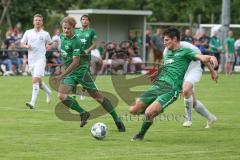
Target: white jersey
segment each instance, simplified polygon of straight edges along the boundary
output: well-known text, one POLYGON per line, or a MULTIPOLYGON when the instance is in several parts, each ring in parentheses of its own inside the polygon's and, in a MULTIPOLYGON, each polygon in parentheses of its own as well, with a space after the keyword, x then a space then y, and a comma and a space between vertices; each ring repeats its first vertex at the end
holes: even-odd
POLYGON ((48 32, 41 29, 40 31, 36 32, 35 29, 30 29, 25 32, 22 39, 21 38, 21 43, 27 44, 32 46, 30 47, 32 48, 28 49, 28 63, 30 66, 36 64, 44 64, 46 61, 46 56, 45 58, 46 50, 46 44, 52 43, 51 38, 48 32))

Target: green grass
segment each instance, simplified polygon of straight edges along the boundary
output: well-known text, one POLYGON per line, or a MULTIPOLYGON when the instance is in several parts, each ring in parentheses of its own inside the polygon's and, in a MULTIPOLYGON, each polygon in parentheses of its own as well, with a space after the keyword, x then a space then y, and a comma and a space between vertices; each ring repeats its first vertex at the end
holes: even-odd
MULTIPOLYGON (((127 129, 127 133, 118 133, 114 124, 110 116, 106 115, 90 121, 84 128, 79 128, 79 122, 75 121, 63 121, 57 118, 54 110, 58 100, 55 92, 51 105, 45 104, 45 94, 41 91, 37 102, 38 108, 30 110, 25 106, 25 102, 29 100, 31 95, 31 77, 0 77, 0 159, 3 160, 91 160, 99 159, 123 160, 135 160, 144 159, 157 160, 161 159, 168 160, 181 160, 185 159, 192 160, 240 160, 240 117, 239 119, 240 107, 239 103, 240 95, 240 75, 236 74, 231 76, 220 75, 219 83, 217 84, 211 81, 209 75, 205 74, 200 82, 197 86, 197 96, 218 118, 218 120, 212 129, 204 129, 206 120, 195 112, 193 114, 193 124, 191 128, 183 128, 182 125, 184 111, 182 99, 179 99, 166 110, 164 114, 169 116, 169 120, 163 117, 155 121, 154 125, 150 129, 146 136, 144 141, 138 142, 130 142, 130 139, 139 129, 142 122, 135 117, 130 117, 128 113, 128 105, 120 99, 116 110, 121 114, 127 129), (97 122, 103 122, 108 126, 109 132, 107 137, 102 141, 95 140, 90 134, 90 127, 97 122), (172 120, 171 115, 179 116, 177 120, 172 120)), ((97 80, 98 87, 106 91, 116 94, 111 82, 110 77, 104 76, 100 76, 97 80)), ((89 109, 96 105, 96 103, 88 99, 81 103, 89 109)), ((46 76, 45 80, 48 80, 46 76)))

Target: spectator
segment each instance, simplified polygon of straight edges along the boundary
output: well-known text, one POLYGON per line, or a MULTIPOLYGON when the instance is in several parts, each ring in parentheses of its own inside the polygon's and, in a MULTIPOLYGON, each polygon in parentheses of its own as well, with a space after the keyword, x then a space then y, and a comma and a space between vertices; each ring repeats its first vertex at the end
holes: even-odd
POLYGON ((114 74, 126 74, 128 70, 128 49, 131 45, 132 44, 131 41, 122 41, 119 46, 119 47, 115 53, 112 57, 112 64, 111 66, 113 75, 114 74))
POLYGON ((209 55, 210 53, 210 46, 209 45, 210 39, 209 35, 208 37, 206 33, 203 29, 201 36, 199 40, 201 41, 203 46, 205 49, 206 50, 202 53, 205 55, 209 55))
POLYGON ((46 67, 47 69, 47 74, 59 74, 60 72, 60 65, 63 63, 60 58, 59 44, 56 40, 54 41, 53 42, 51 46, 50 45, 46 54, 47 62, 47 64, 51 64, 46 67))
MULTIPOLYGON (((210 40, 210 44, 209 44, 211 51, 211 55, 216 57, 218 61, 218 64, 220 64, 220 56, 222 52, 222 48, 221 41, 218 37, 218 31, 214 31, 213 34, 213 35, 210 40)), ((218 70, 218 67, 215 69, 218 70)))
MULTIPOLYGON (((204 49, 202 50, 202 54, 205 55, 210 55, 210 46, 209 45, 210 39, 209 35, 208 37, 206 33, 203 29, 201 32, 201 37, 199 39, 201 42, 201 44, 204 49)), ((205 66, 204 63, 201 62, 201 66, 204 71, 205 66)))
POLYGON ((228 33, 228 37, 224 40, 225 54, 225 60, 226 58, 225 67, 225 74, 227 75, 231 75, 233 70, 233 64, 235 60, 234 53, 235 53, 234 44, 235 40, 233 36, 233 31, 230 30, 228 33))
POLYGON ((129 39, 128 39, 131 43, 132 45, 131 46, 134 52, 134 54, 138 54, 139 50, 138 52, 139 48, 139 43, 140 45, 139 40, 139 39, 137 35, 137 32, 133 31, 130 31, 129 34, 129 39))
POLYGON ((236 59, 237 57, 236 64, 236 65, 240 65, 240 35, 239 33, 238 38, 235 42, 234 44, 236 59))
POLYGON ((19 53, 17 52, 15 43, 10 43, 10 45, 8 49, 9 50, 8 53, 10 59, 12 64, 16 66, 16 72, 17 74, 21 74, 22 73, 21 66, 22 62, 20 58, 19 57, 19 53))
POLYGON ((149 52, 151 48, 151 35, 150 37, 151 33, 151 29, 147 29, 145 32, 146 41, 145 42, 145 48, 146 46, 145 51, 145 63, 147 64, 149 60, 149 52))
POLYGON ((110 68, 112 63, 112 59, 111 59, 114 53, 115 54, 117 51, 117 44, 113 42, 108 42, 105 47, 105 51, 106 50, 104 55, 103 56, 103 63, 100 71, 99 74, 108 74, 110 72, 111 68, 110 68))
POLYGON ((163 56, 163 52, 164 48, 163 40, 161 34, 161 28, 157 28, 156 33, 156 34, 152 36, 151 43, 151 44, 153 48, 154 60, 154 67, 156 67, 156 63, 158 60, 158 64, 160 64, 162 60, 163 56))
POLYGON ((17 24, 14 29, 13 28, 15 42, 16 48, 20 48, 20 43, 22 42, 20 42, 23 35, 23 32, 21 30, 21 25, 22 24, 18 23, 17 24))
POLYGON ((191 32, 188 28, 187 30, 186 28, 184 36, 182 37, 181 41, 186 41, 190 43, 193 43, 193 37, 191 36, 191 32))
POLYGON ((0 63, 1 69, 3 73, 4 76, 7 76, 13 74, 12 69, 12 63, 10 59, 9 60, 9 56, 7 52, 7 48, 5 43, 3 41, 1 44, 0 59, 0 63))
POLYGON ((14 32, 12 30, 8 30, 6 33, 5 41, 6 47, 6 48, 10 48, 9 47, 11 43, 15 43, 14 32))
POLYGON ((94 48, 91 52, 91 69, 90 67, 92 75, 94 75, 94 76, 98 74, 98 73, 101 69, 103 62, 102 58, 104 53, 104 48, 106 44, 105 41, 101 41, 99 47, 95 49, 94 48))
POLYGON ((60 42, 61 44, 60 35, 60 29, 58 28, 54 30, 54 36, 52 37, 52 41, 57 43, 57 48, 60 49, 60 44, 61 46, 60 42))
MULTIPOLYGON (((141 71, 142 69, 142 67, 143 61, 141 57, 136 50, 133 49, 135 48, 133 43, 133 45, 128 44, 130 45, 127 45, 127 47, 125 47, 126 52, 127 50, 128 59, 128 63, 130 71, 130 73, 136 73, 136 71, 141 71)), ((123 45, 119 45, 121 46, 123 45)), ((122 48, 124 47, 120 47, 122 48)))

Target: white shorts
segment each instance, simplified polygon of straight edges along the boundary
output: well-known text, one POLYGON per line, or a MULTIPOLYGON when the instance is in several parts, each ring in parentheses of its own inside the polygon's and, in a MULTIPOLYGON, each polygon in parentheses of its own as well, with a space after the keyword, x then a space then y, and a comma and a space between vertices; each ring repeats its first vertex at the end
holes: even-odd
POLYGON ((202 72, 201 68, 198 68, 189 70, 185 73, 184 80, 185 81, 190 82, 193 86, 194 88, 195 83, 196 83, 200 81, 202 76, 202 72))
POLYGON ((42 63, 37 63, 29 65, 29 72, 31 73, 32 77, 39 77, 39 78, 44 76, 45 70, 46 62, 40 62, 42 63))

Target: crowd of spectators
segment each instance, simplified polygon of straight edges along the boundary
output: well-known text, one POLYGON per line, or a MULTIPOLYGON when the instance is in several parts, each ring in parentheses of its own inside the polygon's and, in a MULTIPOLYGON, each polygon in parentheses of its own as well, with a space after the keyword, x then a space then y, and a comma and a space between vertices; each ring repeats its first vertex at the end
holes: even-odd
MULTIPOLYGON (((156 31, 153 35, 151 29, 147 28, 145 32, 146 39, 145 43, 146 49, 145 59, 143 60, 141 51, 142 43, 142 37, 137 34, 139 32, 130 31, 128 40, 126 40, 119 42, 110 42, 100 41, 100 42, 97 48, 91 51, 91 71, 93 75, 116 74, 125 74, 140 73, 144 67, 150 65, 157 68, 162 62, 164 46, 160 28, 156 28, 156 31), (148 61, 151 53, 153 58, 153 64, 148 61)), ((190 30, 186 29, 180 41, 186 41, 191 43, 198 47, 204 55, 215 55, 221 66, 215 70, 222 71, 228 75, 232 74, 235 65, 240 65, 240 34, 235 41, 233 31, 229 31, 228 36, 223 43, 219 39, 217 30, 213 31, 212 36, 210 36, 203 30, 197 30, 195 34, 192 34, 190 30)), ((1 42, 0 57, 0 74, 5 76, 12 75, 28 75, 27 54, 26 50, 21 49, 20 43, 23 33, 19 27, 15 27, 14 29, 10 29, 6 32, 5 37, 1 42)), ((54 34, 52 38, 53 44, 48 49, 46 56, 47 59, 46 74, 58 74, 61 70, 62 62, 60 58, 60 29, 54 29, 54 34)), ((202 64, 202 68, 205 69, 204 64, 202 64)))
MULTIPOLYGON (((204 55, 211 55, 216 57, 219 63, 220 64, 218 68, 215 69, 219 71, 219 72, 223 72, 227 75, 231 75, 234 70, 235 66, 239 66, 240 64, 240 35, 238 35, 238 39, 236 40, 235 40, 233 31, 229 29, 228 35, 222 43, 219 37, 219 32, 218 30, 214 30, 212 31, 212 35, 208 34, 205 30, 201 29, 197 30, 195 34, 192 35, 189 29, 187 29, 184 35, 181 40, 183 41, 187 41, 193 44, 199 48, 204 55)), ((202 68, 204 71, 204 64, 202 64, 202 68)))

